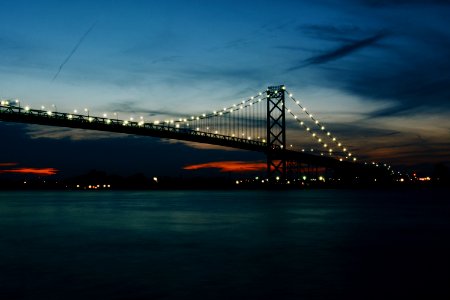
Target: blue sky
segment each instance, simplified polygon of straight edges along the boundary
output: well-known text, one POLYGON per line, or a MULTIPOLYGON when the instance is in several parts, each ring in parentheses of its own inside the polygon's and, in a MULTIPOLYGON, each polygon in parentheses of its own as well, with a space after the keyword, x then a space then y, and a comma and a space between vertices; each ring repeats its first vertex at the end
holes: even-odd
MULTIPOLYGON (((450 108, 450 19, 450 3, 446 1, 331 0, 327 1, 261 1, 257 3, 237 1, 12 1, 0 3, 0 97, 21 99, 22 103, 35 107, 56 105, 58 110, 67 111, 88 107, 93 115, 118 111, 123 117, 140 114, 148 119, 204 112, 239 101, 274 84, 284 84, 317 116, 358 153, 365 158, 413 166, 429 163, 450 162, 450 122, 448 118, 450 108)), ((23 161, 17 150, 21 143, 46 143, 58 139, 63 150, 66 143, 93 143, 93 137, 117 143, 130 138, 112 134, 94 135, 82 131, 18 125, 24 140, 11 144, 7 150, 15 161, 23 161)), ((200 153, 207 150, 192 150, 197 163, 228 158, 229 152, 216 150, 217 156, 206 156, 200 153)), ((150 143, 165 148, 173 147, 171 143, 154 139, 143 139, 141 143, 150 143)), ((44 154, 46 164, 54 164, 61 169, 71 167, 44 154)), ((11 130, 11 125, 1 124, 4 130, 11 130)), ((181 169, 182 160, 173 169, 181 169)), ((237 152, 232 159, 238 158, 242 153, 237 152)), ((176 146, 193 148, 184 144, 176 146)))

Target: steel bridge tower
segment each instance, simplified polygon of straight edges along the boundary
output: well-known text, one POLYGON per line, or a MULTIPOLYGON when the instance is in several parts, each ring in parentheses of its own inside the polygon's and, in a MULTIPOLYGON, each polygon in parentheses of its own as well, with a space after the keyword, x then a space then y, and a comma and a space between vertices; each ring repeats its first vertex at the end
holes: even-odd
POLYGON ((284 153, 286 149, 286 134, 285 111, 285 88, 284 84, 279 86, 274 86, 268 87, 267 94, 267 154, 267 169, 269 181, 272 182, 280 181, 280 183, 286 183, 287 163, 284 153))

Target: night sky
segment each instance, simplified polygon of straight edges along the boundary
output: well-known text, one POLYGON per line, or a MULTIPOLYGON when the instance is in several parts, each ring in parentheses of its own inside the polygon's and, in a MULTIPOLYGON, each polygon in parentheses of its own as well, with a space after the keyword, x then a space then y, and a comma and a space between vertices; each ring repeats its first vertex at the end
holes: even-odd
MULTIPOLYGON (((67 112, 88 107, 91 115, 119 112, 121 118, 143 116, 148 120, 202 113, 244 100, 271 85, 283 84, 361 158, 389 163, 412 170, 431 170, 434 163, 450 163, 450 1, 399 0, 298 1, 113 1, 18 1, 0 1, 0 96, 4 99, 20 99, 21 103, 36 108, 43 106, 67 112)), ((150 175, 196 174, 200 169, 212 167, 218 172, 236 169, 255 170, 265 157, 260 154, 182 142, 98 132, 0 122, 2 138, 0 173, 8 173, 15 169, 27 174, 35 169, 48 168, 43 173, 56 173, 62 176, 72 176, 96 169, 118 174, 144 173, 150 175), (226 168, 225 161, 232 161, 226 168)))

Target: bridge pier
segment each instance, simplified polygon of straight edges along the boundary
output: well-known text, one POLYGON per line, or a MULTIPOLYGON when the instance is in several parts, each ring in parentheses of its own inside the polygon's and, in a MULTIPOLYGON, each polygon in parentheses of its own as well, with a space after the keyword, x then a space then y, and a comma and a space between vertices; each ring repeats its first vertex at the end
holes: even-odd
POLYGON ((268 87, 267 94, 267 149, 266 153, 267 159, 267 176, 270 182, 274 183, 279 182, 283 184, 286 182, 287 162, 285 155, 286 147, 286 133, 285 110, 285 85, 280 85, 278 86, 274 86, 268 87))

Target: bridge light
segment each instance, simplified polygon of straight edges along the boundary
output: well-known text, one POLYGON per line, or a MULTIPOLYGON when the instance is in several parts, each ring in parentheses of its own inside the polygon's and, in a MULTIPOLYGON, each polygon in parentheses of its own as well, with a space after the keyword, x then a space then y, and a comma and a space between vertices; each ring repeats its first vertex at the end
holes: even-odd
POLYGON ((308 127, 305 129, 308 131, 310 131, 310 128, 308 127))
POLYGON ((291 112, 291 110, 289 109, 286 111, 291 112))
POLYGON ((319 122, 320 121, 316 120, 315 123, 318 124, 319 122))
POLYGON ((241 106, 240 105, 240 109, 243 109, 245 107, 241 106))
POLYGON ((187 119, 184 119, 184 122, 187 122, 187 119))
POLYGON ((201 129, 197 127, 196 130, 199 131, 201 129))
POLYGON ((181 126, 178 124, 177 123, 175 127, 178 128, 181 126))
POLYGON ((240 103, 244 104, 246 102, 244 100, 240 103))
POLYGON ((203 117, 206 117, 206 114, 202 114, 203 117))
POLYGON ((262 94, 262 92, 259 92, 260 97, 262 94))
POLYGON ((267 140, 263 139, 262 142, 265 143, 266 141, 267 140))
POLYGON ((219 112, 220 117, 222 115, 224 114, 221 112, 219 112))
POLYGON ((194 120, 196 118, 193 116, 191 116, 191 119, 194 120))
POLYGON ((323 140, 320 138, 319 137, 318 142, 321 142, 323 140))
POLYGON ((294 118, 297 119, 298 118, 297 115, 294 115, 294 118))
POLYGON ((297 103, 299 106, 300 102, 301 101, 296 101, 296 105, 297 103))
POLYGON ((339 161, 342 162, 343 160, 344 159, 340 158, 339 161))
POLYGON ((103 117, 106 118, 107 116, 106 112, 104 115, 103 113, 103 117))
POLYGON ((315 137, 316 135, 317 134, 313 133, 312 136, 315 137))
POLYGON ((312 152, 314 152, 314 149, 312 148, 309 150, 312 152))
POLYGON ((217 112, 215 111, 212 112, 215 114, 217 114, 217 112))
POLYGON ((300 150, 303 152, 305 152, 305 149, 300 150))
POLYGON ((340 143, 338 143, 338 145, 340 148, 342 144, 340 143))
POLYGON ((94 120, 92 119, 94 118, 90 117, 88 118, 89 122, 92 122, 94 120))
POLYGON ((157 125, 160 123, 157 119, 155 122, 154 120, 154 124, 157 125))
POLYGON ((106 121, 107 124, 110 124, 111 122, 110 118, 109 120, 108 118, 106 121))
POLYGON ((334 150, 330 148, 329 151, 330 152, 332 152, 334 150))
POLYGON ((25 108, 25 111, 29 111, 30 109, 29 105, 28 107, 27 105, 25 108))
POLYGON ((309 118, 313 118, 313 114, 308 115, 311 117, 309 118))
POLYGON ((258 102, 261 102, 262 100, 263 99, 258 99, 258 102))
POLYGON ((143 120, 145 118, 142 116, 140 116, 140 119, 143 120))
POLYGON ((354 157, 353 160, 354 161, 358 160, 354 157))
MULTIPOLYGON (((41 106, 41 110, 44 110, 45 108, 45 106, 41 106)), ((6 102, 7 104, 7 101, 6 102)))
POLYGON ((351 157, 352 155, 352 153, 349 153, 348 156, 351 157))
POLYGON ((218 134, 218 131, 213 132, 216 134, 218 134))
POLYGON ((325 148, 329 146, 326 144, 323 145, 325 148))
POLYGON ((343 151, 346 152, 348 150, 345 148, 343 148, 343 151))
POLYGON ((304 122, 302 121, 299 123, 302 125, 304 125, 304 122))
POLYGON ((304 108, 301 110, 306 111, 306 107, 302 107, 304 108))
POLYGON ((290 95, 289 93, 289 97, 293 97, 293 96, 292 92, 290 95))
POLYGON ((201 118, 197 117, 196 116, 196 120, 199 120, 201 118))
POLYGON ((70 113, 68 116, 68 119, 72 119, 73 117, 70 113))
POLYGON ((50 117, 52 114, 52 112, 51 111, 47 111, 47 113, 50 117))
POLYGON ((322 125, 321 130, 325 130, 325 127, 323 126, 322 125))

